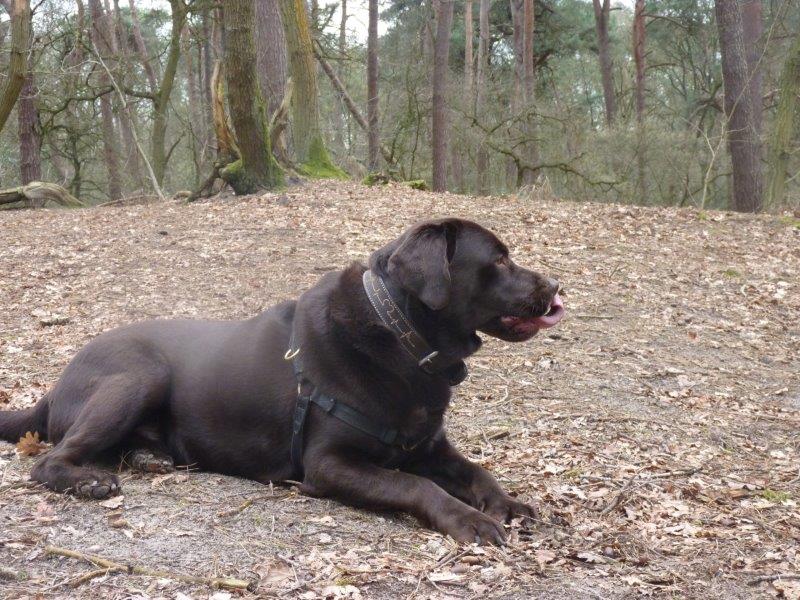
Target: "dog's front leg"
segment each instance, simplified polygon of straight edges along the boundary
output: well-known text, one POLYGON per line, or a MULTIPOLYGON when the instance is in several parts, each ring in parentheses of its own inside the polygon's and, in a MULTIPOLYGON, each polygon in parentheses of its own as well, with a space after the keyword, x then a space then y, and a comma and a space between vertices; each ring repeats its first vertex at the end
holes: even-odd
POLYGON ((502 522, 508 522, 515 517, 535 518, 537 514, 535 507, 518 501, 505 492, 489 471, 479 465, 468 460, 443 437, 435 441, 427 451, 417 455, 402 469, 432 480, 451 494, 483 512, 502 522))
POLYGON ((349 504, 368 508, 398 510, 408 512, 429 525, 461 542, 472 542, 500 544, 504 543, 506 535, 501 523, 455 498, 429 479, 407 473, 385 469, 364 461, 327 452, 316 459, 307 452, 304 458, 306 475, 301 490, 312 495, 333 497, 349 504))

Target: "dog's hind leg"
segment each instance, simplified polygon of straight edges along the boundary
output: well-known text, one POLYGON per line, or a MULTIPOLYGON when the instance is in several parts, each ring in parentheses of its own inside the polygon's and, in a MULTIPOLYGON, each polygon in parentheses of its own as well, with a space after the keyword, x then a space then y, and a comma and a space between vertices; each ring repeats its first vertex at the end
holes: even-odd
POLYGON ((32 468, 31 478, 56 491, 69 491, 83 497, 99 499, 118 493, 121 489, 116 475, 83 465, 107 451, 124 444, 127 438, 148 415, 162 408, 169 395, 169 375, 165 367, 154 363, 148 369, 137 372, 124 372, 102 377, 59 443, 32 468))
POLYGON ((131 469, 145 473, 153 473, 162 474, 169 473, 175 470, 174 458, 163 452, 146 448, 138 448, 125 455, 124 461, 131 469))

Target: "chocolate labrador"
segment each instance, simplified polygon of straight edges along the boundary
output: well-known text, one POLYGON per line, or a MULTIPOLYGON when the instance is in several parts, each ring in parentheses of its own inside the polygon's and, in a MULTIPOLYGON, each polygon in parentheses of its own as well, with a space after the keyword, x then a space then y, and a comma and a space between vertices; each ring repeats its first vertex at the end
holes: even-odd
POLYGON ((177 464, 263 481, 300 481, 303 493, 337 498, 352 505, 406 511, 458 541, 502 543, 506 536, 502 523, 515 516, 532 517, 535 509, 509 496, 486 470, 463 457, 446 439, 442 421, 454 386, 467 376, 463 360, 480 349, 478 331, 513 343, 528 340, 540 329, 557 324, 564 312, 556 281, 514 264, 507 248, 495 235, 477 224, 456 218, 420 223, 370 256, 368 267, 357 263, 326 275, 296 301, 287 301, 245 321, 152 320, 100 334, 74 357, 53 389, 32 409, 0 413, 0 438, 13 442, 30 430, 56 445, 35 463, 30 477, 52 489, 99 499, 120 491, 118 477, 89 464, 102 458, 125 456, 133 467, 154 471, 168 470, 177 464))

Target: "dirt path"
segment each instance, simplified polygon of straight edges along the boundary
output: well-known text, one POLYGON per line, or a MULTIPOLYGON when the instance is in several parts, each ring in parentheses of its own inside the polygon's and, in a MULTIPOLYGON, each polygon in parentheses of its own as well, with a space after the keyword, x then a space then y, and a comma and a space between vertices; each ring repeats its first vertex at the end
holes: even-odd
POLYGON ((362 258, 418 218, 447 214, 471 217, 497 231, 521 262, 559 276, 565 286, 568 317, 560 327, 521 346, 490 340, 470 363, 471 377, 458 391, 449 420, 450 435, 463 451, 495 472, 503 484, 524 498, 541 500, 547 518, 535 532, 514 531, 506 549, 461 547, 405 517, 359 511, 233 478, 197 473, 142 477, 123 471, 124 498, 120 507, 105 507, 24 485, 33 458, 19 457, 12 445, 0 443, 0 593, 1 597, 227 598, 230 593, 176 580, 175 574, 248 579, 261 597, 614 598, 645 596, 711 598, 800 597, 800 580, 753 581, 760 576, 800 573, 800 229, 780 219, 694 211, 461 197, 345 184, 322 183, 260 198, 79 210, 0 213, 0 409, 28 405, 51 385, 72 355, 91 337, 113 326, 155 316, 242 318, 304 290, 324 272, 362 258), (114 573, 78 580, 98 568, 76 559, 46 555, 47 544, 170 573, 161 577, 114 573))

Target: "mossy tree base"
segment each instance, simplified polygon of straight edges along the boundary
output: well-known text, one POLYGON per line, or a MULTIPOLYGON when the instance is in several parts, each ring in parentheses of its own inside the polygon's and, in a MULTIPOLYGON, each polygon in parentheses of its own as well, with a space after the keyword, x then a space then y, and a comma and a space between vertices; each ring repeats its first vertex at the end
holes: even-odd
POLYGON ((220 169, 219 174, 220 178, 230 185, 234 191, 236 195, 244 195, 253 194, 268 189, 282 188, 285 184, 282 171, 278 168, 276 164, 269 181, 251 176, 244 167, 243 161, 240 159, 231 163, 220 169))
POLYGON ((299 174, 312 178, 317 178, 322 179, 326 178, 333 179, 349 179, 349 175, 344 171, 333 164, 325 148, 321 138, 319 136, 315 136, 311 143, 309 150, 309 159, 297 168, 299 174))

